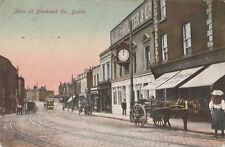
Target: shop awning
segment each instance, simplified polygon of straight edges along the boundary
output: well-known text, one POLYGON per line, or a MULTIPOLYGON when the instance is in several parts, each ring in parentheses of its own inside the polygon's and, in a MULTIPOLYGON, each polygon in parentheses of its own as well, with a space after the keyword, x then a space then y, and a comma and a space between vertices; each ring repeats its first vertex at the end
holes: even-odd
POLYGON ((166 73, 162 75, 158 78, 152 82, 150 83, 146 86, 141 89, 143 90, 152 90, 156 89, 156 88, 164 83, 168 80, 172 78, 174 76, 180 72, 181 71, 176 71, 174 72, 166 73))
POLYGON ((175 87, 182 82, 191 76, 202 68, 204 67, 203 66, 195 68, 187 69, 181 71, 170 79, 165 82, 165 83, 155 89, 162 89, 173 88, 175 87))
POLYGON ((214 83, 225 75, 225 62, 222 63, 214 64, 211 65, 203 71, 198 75, 180 87, 181 88, 199 87, 205 86, 209 86, 214 84, 214 83))

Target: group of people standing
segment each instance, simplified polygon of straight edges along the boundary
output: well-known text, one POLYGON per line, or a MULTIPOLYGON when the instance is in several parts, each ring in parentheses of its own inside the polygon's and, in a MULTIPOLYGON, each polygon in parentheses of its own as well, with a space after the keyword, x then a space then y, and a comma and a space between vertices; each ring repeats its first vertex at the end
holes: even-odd
POLYGON ((209 104, 209 108, 211 112, 212 120, 212 129, 216 130, 215 131, 215 132, 214 136, 217 137, 217 134, 218 130, 221 130, 222 136, 224 136, 225 122, 225 108, 224 93, 220 90, 215 90, 212 92, 212 96, 211 100, 209 104))

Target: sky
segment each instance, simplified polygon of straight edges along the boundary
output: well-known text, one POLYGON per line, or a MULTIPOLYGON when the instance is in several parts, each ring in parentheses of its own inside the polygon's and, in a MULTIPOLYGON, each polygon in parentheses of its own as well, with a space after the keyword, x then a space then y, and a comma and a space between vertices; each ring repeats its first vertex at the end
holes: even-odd
POLYGON ((62 82, 67 82, 71 81, 72 75, 75 77, 89 67, 98 65, 100 62, 99 54, 110 46, 110 31, 135 9, 144 0, 0 0, 0 55, 1 55, 9 59, 15 67, 19 67, 19 75, 24 77, 26 87, 33 88, 34 85, 38 84, 38 86, 46 86, 48 90, 54 90, 57 94, 59 83, 62 82))

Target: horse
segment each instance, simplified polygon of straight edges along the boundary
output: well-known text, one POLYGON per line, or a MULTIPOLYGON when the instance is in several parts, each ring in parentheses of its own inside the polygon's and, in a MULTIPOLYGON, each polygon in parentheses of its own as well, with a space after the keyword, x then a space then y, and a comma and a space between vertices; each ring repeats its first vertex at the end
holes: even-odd
POLYGON ((171 127, 171 125, 169 121, 170 118, 175 115, 177 117, 179 117, 183 119, 184 126, 184 130, 187 131, 187 124, 189 117, 189 116, 192 112, 197 113, 199 110, 199 105, 198 100, 185 101, 183 100, 177 100, 179 101, 174 101, 165 103, 164 105, 165 109, 162 111, 163 115, 164 127, 168 122, 168 126, 171 127))

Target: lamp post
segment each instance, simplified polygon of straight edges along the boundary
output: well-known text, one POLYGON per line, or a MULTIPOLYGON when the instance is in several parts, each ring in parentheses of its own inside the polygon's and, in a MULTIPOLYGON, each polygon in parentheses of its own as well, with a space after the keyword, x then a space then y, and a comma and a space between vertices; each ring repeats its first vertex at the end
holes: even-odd
POLYGON ((2 118, 4 116, 5 108, 5 88, 3 86, 2 91, 2 110, 1 108, 2 112, 1 111, 2 114, 2 118))
POLYGON ((132 22, 130 19, 129 23, 130 35, 130 119, 131 123, 133 121, 132 118, 132 109, 134 105, 134 100, 133 85, 133 54, 132 39, 132 22))

